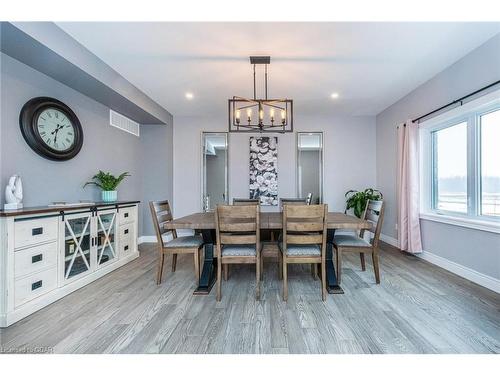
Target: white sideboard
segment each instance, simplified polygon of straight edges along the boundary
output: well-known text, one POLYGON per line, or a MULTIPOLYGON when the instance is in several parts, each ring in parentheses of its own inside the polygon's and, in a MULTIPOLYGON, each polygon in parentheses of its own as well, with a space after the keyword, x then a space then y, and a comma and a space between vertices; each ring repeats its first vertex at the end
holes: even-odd
POLYGON ((127 263, 138 257, 138 200, 109 203, 98 203, 86 206, 70 207, 39 207, 10 211, 0 211, 0 327, 6 327, 127 263))

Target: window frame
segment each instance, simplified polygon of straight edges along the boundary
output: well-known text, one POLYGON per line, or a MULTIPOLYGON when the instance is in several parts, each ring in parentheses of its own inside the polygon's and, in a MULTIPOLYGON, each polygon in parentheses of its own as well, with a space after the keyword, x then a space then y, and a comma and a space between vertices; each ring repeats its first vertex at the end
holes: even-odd
POLYGON ((420 217, 426 219, 496 232, 500 234, 500 217, 482 214, 481 167, 481 131, 480 122, 481 116, 500 110, 500 89, 462 105, 426 121, 420 123, 420 217), (436 151, 435 144, 435 132, 463 123, 467 124, 467 213, 437 209, 437 200, 435 180, 435 155, 436 151))

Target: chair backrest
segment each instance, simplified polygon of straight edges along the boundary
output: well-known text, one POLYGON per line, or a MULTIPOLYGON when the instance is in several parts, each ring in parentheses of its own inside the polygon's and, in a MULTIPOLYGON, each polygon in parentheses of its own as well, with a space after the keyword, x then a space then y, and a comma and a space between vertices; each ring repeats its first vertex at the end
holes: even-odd
POLYGON ((311 205, 312 204, 312 200, 313 196, 312 192, 309 192, 306 197, 306 201, 307 205, 311 205))
POLYGON ((327 233, 327 218, 328 208, 326 204, 318 205, 285 205, 283 209, 283 246, 285 247, 289 244, 321 244, 323 251, 325 247, 327 233))
MULTIPOLYGON (((366 229, 374 234, 372 243, 375 248, 378 244, 384 215, 384 210, 385 206, 384 201, 380 200, 368 200, 365 210, 362 216, 363 219, 369 221, 372 225, 371 229, 366 229)), ((364 234, 364 229, 359 233, 362 238, 364 234)))
POLYGON ((260 200, 258 199, 253 199, 237 198, 233 198, 233 205, 258 205, 260 204, 260 200))
POLYGON ((167 233, 171 232, 174 238, 176 238, 177 234, 175 230, 169 230, 164 228, 164 224, 170 221, 173 219, 170 207, 168 200, 161 201, 149 201, 153 224, 157 238, 158 243, 163 247, 164 245, 163 236, 167 233))
POLYGON ((307 198, 280 198, 280 207, 282 211, 284 209, 282 208, 286 205, 307 205, 307 198))
POLYGON ((256 244, 260 243, 260 205, 243 205, 239 206, 231 205, 217 205, 215 214, 217 245, 220 252, 220 245, 231 244, 256 244))

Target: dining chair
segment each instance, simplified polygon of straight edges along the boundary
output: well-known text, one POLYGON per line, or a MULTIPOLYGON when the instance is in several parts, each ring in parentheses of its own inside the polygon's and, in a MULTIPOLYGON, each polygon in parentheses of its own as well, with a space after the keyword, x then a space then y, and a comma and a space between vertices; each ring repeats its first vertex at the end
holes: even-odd
POLYGON ((365 253, 372 254, 372 259, 376 282, 378 285, 380 282, 379 259, 379 252, 378 245, 384 214, 384 202, 380 200, 369 200, 361 218, 370 222, 373 226, 368 230, 373 234, 373 238, 370 242, 364 239, 365 229, 361 230, 359 234, 336 234, 333 239, 333 244, 336 254, 337 281, 340 285, 342 270, 342 262, 343 254, 347 252, 355 253, 359 253, 361 262, 362 271, 366 271, 365 262, 365 253))
MULTIPOLYGON (((260 199, 239 198, 233 198, 233 205, 239 206, 246 205, 260 205, 260 199)), ((224 281, 227 281, 229 277, 229 264, 224 264, 223 267, 224 277, 224 281)), ((262 259, 261 261, 261 271, 262 269, 262 259)))
POLYGON ((326 204, 319 205, 285 205, 283 208, 283 237, 279 245, 282 257, 283 277, 283 300, 287 302, 288 296, 288 287, 287 272, 288 264, 320 264, 321 268, 321 288, 322 300, 326 301, 326 248, 327 226, 327 218, 328 208, 326 204))
POLYGON ((218 205, 215 211, 216 233, 216 249, 218 266, 217 269, 217 289, 216 300, 220 302, 221 298, 222 266, 229 264, 256 264, 256 300, 260 299, 260 269, 261 265, 260 258, 260 205, 244 205, 238 206, 232 205, 218 205))
POLYGON ((255 199, 237 198, 233 198, 233 205, 258 205, 260 204, 260 200, 259 199, 255 199))
POLYGON ((150 201, 149 203, 153 222, 157 239, 159 258, 157 274, 157 285, 161 284, 163 273, 164 259, 167 254, 172 254, 172 272, 176 271, 177 254, 193 254, 196 279, 199 280, 200 274, 200 252, 203 246, 203 241, 202 237, 198 235, 178 237, 175 229, 169 230, 165 228, 165 224, 173 219, 168 199, 161 201, 150 201), (171 234, 172 239, 168 240, 168 234, 171 234))

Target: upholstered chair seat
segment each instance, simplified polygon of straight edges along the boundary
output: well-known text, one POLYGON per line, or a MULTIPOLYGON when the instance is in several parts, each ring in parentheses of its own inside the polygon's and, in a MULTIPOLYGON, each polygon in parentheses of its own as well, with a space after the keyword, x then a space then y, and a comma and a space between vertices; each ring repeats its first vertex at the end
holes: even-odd
POLYGON ((333 243, 338 246, 353 247, 369 247, 373 246, 369 242, 364 239, 363 239, 356 235, 343 234, 339 234, 334 236, 333 243))
POLYGON ((256 256, 256 248, 255 244, 245 245, 239 245, 233 244, 231 245, 223 245, 222 248, 222 256, 256 256))
POLYGON ((197 235, 191 236, 184 236, 175 238, 169 241, 166 235, 165 235, 163 236, 162 236, 164 243, 164 247, 169 248, 183 248, 198 247, 202 245, 203 244, 203 240, 201 236, 197 235))
MULTIPOLYGON (((291 256, 320 256, 321 254, 321 248, 319 245, 315 244, 306 244, 302 245, 298 244, 293 244, 295 245, 288 245, 286 251, 286 255, 291 256)), ((282 243, 279 243, 279 247, 282 252, 282 243)))

